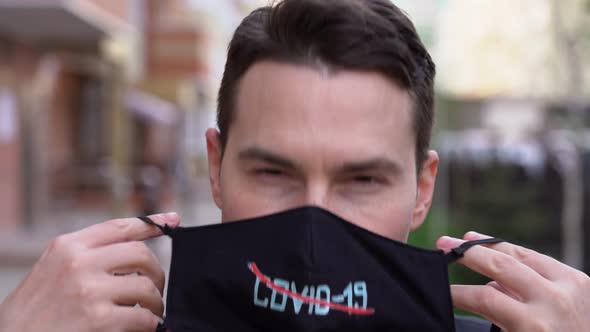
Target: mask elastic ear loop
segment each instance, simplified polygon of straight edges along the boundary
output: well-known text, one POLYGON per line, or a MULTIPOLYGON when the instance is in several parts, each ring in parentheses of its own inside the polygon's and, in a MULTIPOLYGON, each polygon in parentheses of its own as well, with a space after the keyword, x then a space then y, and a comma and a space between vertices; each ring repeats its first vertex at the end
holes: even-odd
POLYGON ((146 216, 138 216, 137 218, 146 223, 150 225, 156 226, 158 228, 162 231, 162 233, 168 236, 172 237, 173 232, 174 228, 172 228, 166 224, 163 226, 156 223, 150 218, 146 216))
POLYGON ((453 263, 462 258, 467 250, 476 245, 487 244, 493 244, 502 242, 506 242, 502 239, 498 238, 488 238, 490 239, 485 239, 470 241, 464 243, 457 247, 452 249, 446 256, 448 264, 453 263))

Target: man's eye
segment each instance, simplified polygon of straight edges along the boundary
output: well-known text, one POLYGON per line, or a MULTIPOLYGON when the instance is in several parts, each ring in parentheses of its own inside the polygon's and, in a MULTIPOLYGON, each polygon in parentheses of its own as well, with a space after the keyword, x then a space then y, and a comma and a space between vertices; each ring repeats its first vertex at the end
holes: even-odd
POLYGON ((372 175, 358 175, 350 178, 348 182, 351 189, 354 190, 376 190, 382 187, 389 182, 383 177, 372 175))
POLYGON ((357 176, 353 178, 353 180, 355 183, 368 185, 381 183, 380 182, 379 179, 373 176, 368 176, 365 175, 361 176, 357 176))
POLYGON ((264 169, 256 169, 255 172, 256 175, 267 176, 280 176, 284 175, 284 172, 282 170, 278 169, 266 168, 262 168, 264 169))

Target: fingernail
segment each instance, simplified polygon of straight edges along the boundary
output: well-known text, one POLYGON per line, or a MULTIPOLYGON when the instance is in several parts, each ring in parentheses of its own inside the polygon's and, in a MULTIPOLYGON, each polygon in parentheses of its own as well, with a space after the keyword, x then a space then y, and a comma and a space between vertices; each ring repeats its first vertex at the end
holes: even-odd
POLYGON ((165 214, 166 219, 174 219, 178 218, 178 214, 175 212, 170 212, 165 214))
POLYGON ((174 221, 177 219, 178 219, 178 214, 175 212, 167 212, 169 213, 164 213, 156 215, 158 218, 165 222, 169 222, 174 221))
POLYGON ((470 238, 475 238, 479 239, 484 238, 490 238, 490 236, 473 231, 468 231, 470 232, 466 233, 465 237, 470 238))
POLYGON ((461 240, 453 237, 447 236, 443 236, 439 239, 438 243, 440 246, 445 247, 450 247, 458 245, 461 243, 461 240))

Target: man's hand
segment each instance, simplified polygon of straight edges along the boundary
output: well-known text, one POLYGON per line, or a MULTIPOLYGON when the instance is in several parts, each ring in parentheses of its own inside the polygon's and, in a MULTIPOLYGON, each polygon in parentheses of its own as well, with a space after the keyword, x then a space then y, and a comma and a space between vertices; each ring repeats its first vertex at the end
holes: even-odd
MULTIPOLYGON (((165 281, 163 272, 156 257, 142 241, 162 235, 158 228, 144 223, 136 218, 110 220, 76 232, 57 237, 48 247, 27 277, 0 306, 0 331, 61 331, 154 331, 163 313, 162 293, 165 281)), ((156 223, 173 227, 179 225, 179 217, 174 213, 150 216, 156 223)))
MULTIPOLYGON (((512 332, 545 331, 566 331, 571 332, 588 331, 590 327, 590 278, 585 274, 554 259, 525 248, 508 243, 501 243, 491 245, 471 247, 459 262, 469 268, 494 280, 485 286, 473 285, 451 285, 454 306, 485 317, 506 331, 512 332)), ((462 240, 442 236, 437 242, 437 247, 446 251, 466 241, 482 239, 488 237, 474 232, 468 232, 462 240)))

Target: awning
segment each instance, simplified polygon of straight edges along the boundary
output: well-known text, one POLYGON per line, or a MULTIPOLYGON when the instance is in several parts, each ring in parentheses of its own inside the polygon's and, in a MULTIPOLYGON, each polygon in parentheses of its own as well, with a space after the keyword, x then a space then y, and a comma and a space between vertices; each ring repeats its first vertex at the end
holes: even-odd
POLYGON ((138 90, 129 90, 125 96, 125 106, 127 110, 138 117, 152 122, 157 124, 166 125, 172 125, 177 124, 180 119, 180 111, 174 104, 153 95, 148 94, 138 90))
POLYGON ((62 0, 0 0, 0 34, 14 39, 34 43, 40 42, 47 43, 67 43, 86 44, 95 43, 107 36, 130 29, 128 23, 112 15, 93 4, 87 1, 81 0, 68 1, 62 0))

